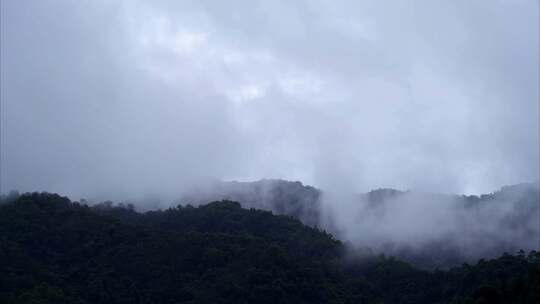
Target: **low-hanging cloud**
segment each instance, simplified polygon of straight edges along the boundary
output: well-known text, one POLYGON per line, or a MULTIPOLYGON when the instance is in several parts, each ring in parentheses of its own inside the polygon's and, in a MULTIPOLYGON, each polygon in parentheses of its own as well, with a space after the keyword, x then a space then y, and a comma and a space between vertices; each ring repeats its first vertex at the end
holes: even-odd
MULTIPOLYGON (((346 197, 340 196, 336 202, 347 205, 343 208, 336 208, 334 203, 326 207, 328 221, 325 226, 333 227, 336 234, 349 242, 352 248, 363 251, 393 254, 428 267, 458 265, 465 261, 474 261, 480 258, 495 257, 505 252, 515 253, 519 250, 539 250, 540 231, 538 186, 533 184, 521 184, 505 187, 493 193, 480 196, 465 196, 380 189, 365 194, 346 197)), ((327 194, 325 200, 334 202, 332 194, 327 194)))
POLYGON ((343 196, 381 186, 444 192, 469 193, 488 192, 502 185, 538 179, 538 36, 538 3, 534 1, 393 1, 387 4, 376 1, 241 1, 222 3, 199 1, 2 1, 1 35, 1 190, 48 190, 73 196, 123 198, 154 192, 174 196, 186 185, 205 178, 250 180, 266 177, 300 180, 343 196))

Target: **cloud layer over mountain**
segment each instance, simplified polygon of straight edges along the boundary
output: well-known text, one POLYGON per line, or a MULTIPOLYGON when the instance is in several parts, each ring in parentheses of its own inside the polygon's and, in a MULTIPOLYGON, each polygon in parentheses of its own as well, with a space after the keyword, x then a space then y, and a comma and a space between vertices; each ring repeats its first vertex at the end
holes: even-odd
POLYGON ((251 180, 265 177, 298 180, 338 193, 364 191, 381 186, 458 193, 486 193, 503 185, 538 179, 539 130, 538 119, 539 13, 537 1, 293 1, 5 1, 1 3, 1 190, 49 190, 77 197, 101 195, 122 197, 139 193, 177 193, 177 189, 202 178, 251 180))

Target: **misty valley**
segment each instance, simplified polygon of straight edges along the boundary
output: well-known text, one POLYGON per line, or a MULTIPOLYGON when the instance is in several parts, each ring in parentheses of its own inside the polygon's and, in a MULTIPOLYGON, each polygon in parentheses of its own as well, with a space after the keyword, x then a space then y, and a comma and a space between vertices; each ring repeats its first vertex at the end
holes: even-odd
POLYGON ((494 193, 478 196, 451 195, 380 189, 351 197, 347 205, 326 203, 324 191, 300 183, 281 180, 263 180, 255 182, 213 182, 187 191, 173 208, 152 208, 150 203, 72 201, 55 193, 11 193, 0 198, 0 303, 536 303, 540 300, 539 203, 538 187, 530 183, 504 187, 494 193), (422 215, 430 205, 441 210, 442 218, 433 210, 427 210, 430 219, 422 215), (329 204, 347 211, 332 210, 329 204), (353 219, 344 218, 347 212, 353 219))

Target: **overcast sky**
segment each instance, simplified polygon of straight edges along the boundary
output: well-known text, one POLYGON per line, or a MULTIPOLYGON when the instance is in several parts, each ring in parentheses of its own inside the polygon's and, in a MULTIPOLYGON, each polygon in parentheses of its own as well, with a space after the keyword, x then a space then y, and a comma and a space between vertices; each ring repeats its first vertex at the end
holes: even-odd
POLYGON ((3 1, 1 8, 1 191, 16 189, 23 191, 48 190, 78 197, 110 193, 122 195, 175 190, 201 178, 252 180, 266 177, 298 180, 320 187, 364 191, 378 187, 466 193, 490 192, 503 185, 539 179, 539 9, 537 0, 494 1, 88 1, 3 1))

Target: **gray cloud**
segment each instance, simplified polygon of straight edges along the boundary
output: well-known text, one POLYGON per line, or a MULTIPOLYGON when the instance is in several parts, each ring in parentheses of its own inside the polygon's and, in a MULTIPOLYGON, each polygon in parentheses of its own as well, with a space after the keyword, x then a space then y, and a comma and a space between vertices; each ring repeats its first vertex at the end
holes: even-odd
POLYGON ((120 197, 155 192, 174 194, 187 184, 204 177, 250 180, 265 177, 298 179, 336 193, 363 191, 379 186, 447 192, 486 193, 502 185, 538 179, 538 65, 538 5, 536 1, 395 1, 383 4, 377 1, 244 1, 230 2, 198 1, 2 1, 2 30, 1 191, 12 189, 56 191, 74 196, 114 195, 120 197))

